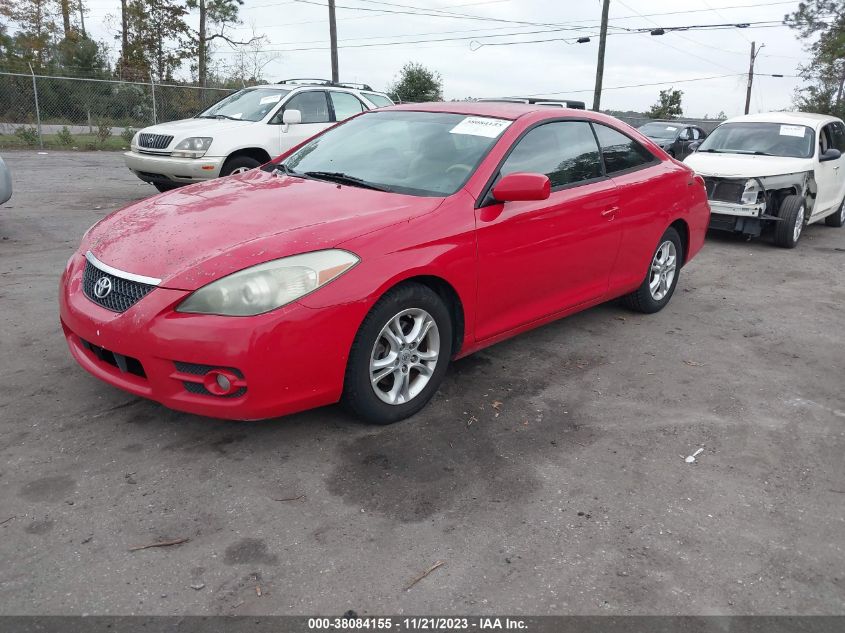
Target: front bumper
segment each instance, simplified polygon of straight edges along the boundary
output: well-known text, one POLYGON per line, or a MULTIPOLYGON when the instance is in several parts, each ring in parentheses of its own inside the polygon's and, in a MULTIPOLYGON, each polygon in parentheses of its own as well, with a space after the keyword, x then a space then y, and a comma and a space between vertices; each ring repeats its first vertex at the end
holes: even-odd
POLYGON ((746 205, 713 200, 709 200, 712 214, 729 215, 738 217, 759 218, 765 213, 766 206, 764 202, 746 205))
POLYGON ((126 391, 156 401, 172 409, 215 418, 244 420, 276 417, 336 402, 342 393, 347 357, 361 317, 359 306, 345 305, 316 309, 295 303, 266 314, 253 317, 228 317, 177 313, 173 310, 190 292, 158 287, 123 313, 112 312, 91 301, 80 287, 85 258, 77 252, 70 260, 60 283, 60 320, 71 354, 82 367, 101 380, 126 391), (236 389, 228 395, 215 395, 203 386, 205 374, 217 368, 236 378, 236 389))
POLYGON ((187 158, 180 158, 163 155, 146 154, 134 151, 124 152, 125 165, 143 181, 153 183, 158 182, 168 184, 187 184, 204 181, 218 177, 226 157, 204 157, 199 159, 187 158))

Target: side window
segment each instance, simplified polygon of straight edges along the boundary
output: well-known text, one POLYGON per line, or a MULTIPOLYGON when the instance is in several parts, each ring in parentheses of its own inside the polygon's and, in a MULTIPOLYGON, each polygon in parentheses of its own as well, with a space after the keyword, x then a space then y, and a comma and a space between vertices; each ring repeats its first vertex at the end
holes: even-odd
POLYGON ((700 130, 697 128, 690 128, 691 134, 691 139, 693 140, 697 140, 701 139, 700 130))
POLYGON ((569 121, 544 124, 531 130, 517 143, 500 170, 501 175, 517 172, 529 172, 546 174, 549 178, 553 188, 602 177, 602 169, 597 143, 588 122, 569 121))
POLYGON ((593 124, 601 147, 607 173, 610 174, 646 165, 655 162, 656 158, 646 149, 636 141, 616 130, 601 124, 593 124))
POLYGON ((365 109, 360 100, 354 95, 350 93, 331 91, 330 96, 334 110, 336 121, 342 121, 352 116, 361 112, 365 109))
MULTIPOLYGON (((293 97, 285 104, 284 109, 295 109, 300 110, 302 117, 302 123, 329 123, 330 121, 328 105, 324 91, 308 91, 297 94, 293 97)), ((275 118, 273 122, 282 123, 282 110, 275 118)))
POLYGON ((826 125, 819 136, 819 144, 820 154, 822 154, 829 149, 834 147, 834 124, 831 123, 826 125))
POLYGON ((834 148, 845 154, 845 125, 837 122, 833 124, 833 130, 832 139, 834 148))
POLYGON ((691 140, 692 136, 691 132, 691 128, 684 128, 679 135, 679 140, 685 141, 687 140, 691 140))

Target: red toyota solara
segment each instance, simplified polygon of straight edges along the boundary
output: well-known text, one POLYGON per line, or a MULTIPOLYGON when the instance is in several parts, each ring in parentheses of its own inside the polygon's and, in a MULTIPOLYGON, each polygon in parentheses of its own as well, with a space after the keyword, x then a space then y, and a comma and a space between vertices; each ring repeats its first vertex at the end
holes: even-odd
POLYGON ((506 103, 440 103, 401 106, 366 112, 320 134, 260 169, 179 189, 129 205, 89 228, 61 278, 60 319, 73 357, 90 373, 114 386, 186 412, 227 419, 262 419, 342 401, 357 415, 374 423, 391 423, 418 412, 438 389, 450 360, 609 299, 624 297, 631 308, 650 313, 662 309, 672 297, 681 268, 701 249, 710 215, 703 181, 632 128, 599 113, 506 103))

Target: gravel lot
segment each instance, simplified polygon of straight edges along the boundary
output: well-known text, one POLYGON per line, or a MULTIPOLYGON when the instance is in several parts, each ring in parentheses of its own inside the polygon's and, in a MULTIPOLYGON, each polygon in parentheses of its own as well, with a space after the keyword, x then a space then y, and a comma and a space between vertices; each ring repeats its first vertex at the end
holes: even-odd
POLYGON ((93 379, 72 361, 59 329, 56 297, 59 274, 86 227, 115 208, 155 192, 125 170, 120 154, 7 152, 4 157, 14 173, 15 196, 0 212, 0 523, 0 614, 294 614, 471 613, 554 614, 845 614, 845 342, 843 338, 845 231, 816 225, 807 230, 795 252, 713 235, 700 256, 684 271, 674 301, 659 315, 641 317, 611 303, 547 326, 455 363, 437 398, 417 418, 386 428, 364 426, 333 407, 266 422, 230 423, 184 415, 133 397, 93 379), (133 546, 189 537, 182 545, 129 552, 133 546), (406 586, 438 560, 446 563, 407 591, 406 586), (694 465, 682 460, 701 446, 705 449, 694 465))

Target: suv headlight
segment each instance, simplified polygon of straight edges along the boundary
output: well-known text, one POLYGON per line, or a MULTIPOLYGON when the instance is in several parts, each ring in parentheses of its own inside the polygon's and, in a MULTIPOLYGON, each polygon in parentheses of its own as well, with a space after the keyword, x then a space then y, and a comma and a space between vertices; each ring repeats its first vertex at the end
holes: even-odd
POLYGON ((178 143, 171 154, 173 157, 200 158, 205 154, 210 146, 213 139, 212 137, 190 137, 178 143))
POLYGON ((359 257, 347 251, 332 249, 287 257, 251 267, 229 275, 200 288, 190 295, 176 308, 177 312, 211 314, 227 316, 253 316, 279 308, 304 296, 337 278, 358 263, 359 257))
POLYGON ((756 204, 760 193, 762 190, 757 179, 750 179, 745 183, 745 187, 741 199, 741 204, 756 204))

